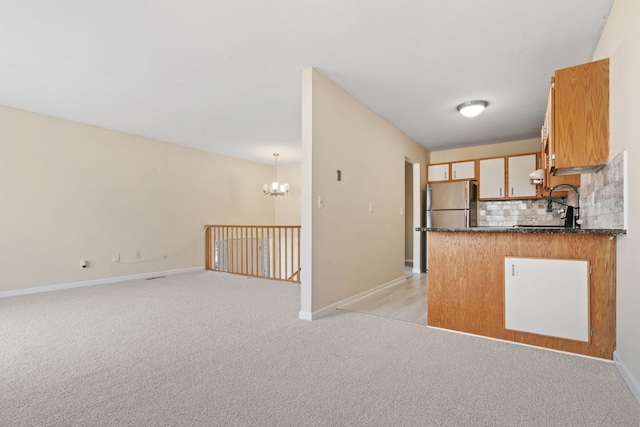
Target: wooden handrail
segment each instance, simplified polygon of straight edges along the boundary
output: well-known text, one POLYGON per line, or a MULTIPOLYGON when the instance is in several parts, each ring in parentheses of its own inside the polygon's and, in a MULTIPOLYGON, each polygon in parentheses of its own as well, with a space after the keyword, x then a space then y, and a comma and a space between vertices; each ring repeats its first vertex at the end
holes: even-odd
MULTIPOLYGON (((292 279, 296 276, 300 276, 299 275, 301 271, 301 268, 297 268, 299 269, 291 275, 287 280, 290 281, 296 281, 292 279)), ((298 280, 296 280, 299 281, 299 277, 298 280)))
POLYGON ((300 283, 300 236, 301 226, 247 225, 206 225, 205 240, 205 267, 210 270, 300 283))
POLYGON ((263 229, 270 228, 275 228, 300 229, 301 227, 302 226, 286 225, 232 225, 217 225, 213 224, 215 225, 205 225, 206 228, 211 227, 225 227, 248 228, 265 228, 263 229))

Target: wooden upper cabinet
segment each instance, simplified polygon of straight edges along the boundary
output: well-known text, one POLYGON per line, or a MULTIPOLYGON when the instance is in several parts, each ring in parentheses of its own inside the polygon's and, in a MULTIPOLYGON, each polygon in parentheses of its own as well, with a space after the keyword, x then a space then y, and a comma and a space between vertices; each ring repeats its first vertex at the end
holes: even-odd
POLYGON ((609 59, 601 60, 559 70, 555 72, 550 99, 552 114, 549 132, 551 169, 554 175, 565 175, 592 172, 608 162, 609 150, 609 59))
POLYGON ((427 181, 430 182, 446 181, 450 180, 450 163, 444 164, 435 164, 427 166, 427 181))
POLYGON ((451 164, 451 180, 464 180, 475 179, 476 177, 475 167, 476 163, 473 159, 472 161, 457 162, 451 164))
MULTIPOLYGON (((549 174, 547 180, 547 185, 540 196, 544 197, 548 197, 550 189, 557 186, 561 184, 569 184, 577 187, 580 186, 581 181, 581 177, 579 174, 569 175, 559 175, 555 176, 549 174)), ((555 196, 563 196, 567 194, 572 191, 570 188, 565 187, 561 187, 552 193, 555 196)))
MULTIPOLYGON (((555 107, 554 100, 554 93, 555 78, 552 76, 549 92, 548 101, 541 133, 541 150, 539 162, 539 168, 543 170, 543 184, 538 186, 538 197, 549 197, 549 189, 561 184, 570 184, 576 187, 580 185, 581 179, 579 174, 563 175, 552 175, 556 168, 554 150, 554 111, 555 107)), ((568 189, 565 187, 558 190, 553 194, 560 196, 566 196, 568 189)))
MULTIPOLYGON (((581 175, 577 174, 571 175, 552 175, 549 161, 548 142, 543 140, 542 143, 541 155, 539 163, 539 168, 543 170, 543 184, 538 186, 538 197, 548 197, 550 189, 561 184, 570 184, 574 186, 580 186, 581 180, 581 175)), ((562 187, 555 191, 554 190, 554 195, 559 196, 566 196, 570 190, 566 187, 562 187)))
POLYGON ((551 155, 553 154, 553 125, 554 92, 553 90, 555 83, 555 78, 552 76, 549 88, 548 101, 546 109, 541 133, 542 145, 541 159, 543 164, 543 168, 550 172, 554 166, 554 160, 551 155))

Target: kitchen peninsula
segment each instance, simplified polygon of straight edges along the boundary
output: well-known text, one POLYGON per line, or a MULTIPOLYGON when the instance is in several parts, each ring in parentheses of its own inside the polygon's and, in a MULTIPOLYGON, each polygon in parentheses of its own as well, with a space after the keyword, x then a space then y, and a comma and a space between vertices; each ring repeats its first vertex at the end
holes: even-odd
POLYGON ((417 230, 428 231, 428 325, 463 332, 612 360, 615 347, 616 235, 626 231, 614 229, 599 229, 491 227, 471 228, 423 228, 417 230), (582 296, 574 299, 573 294, 565 292, 566 282, 575 282, 574 277, 562 279, 556 268, 556 262, 583 265, 584 274, 582 296), (527 288, 530 292, 519 299, 509 299, 508 284, 511 279, 519 280, 528 274, 524 266, 531 262, 541 262, 543 267, 532 270, 533 278, 528 285, 516 282, 514 293, 527 288), (573 318, 579 319, 579 337, 563 334, 563 322, 571 323, 573 318), (557 310, 557 318, 545 315, 540 318, 535 317, 554 304, 557 310), (545 332, 544 325, 540 333, 535 327, 545 322, 551 333, 545 332), (521 316, 525 316, 524 327, 518 326, 521 316), (523 262, 522 274, 517 260, 523 262), (528 311, 532 321, 526 319, 528 311))

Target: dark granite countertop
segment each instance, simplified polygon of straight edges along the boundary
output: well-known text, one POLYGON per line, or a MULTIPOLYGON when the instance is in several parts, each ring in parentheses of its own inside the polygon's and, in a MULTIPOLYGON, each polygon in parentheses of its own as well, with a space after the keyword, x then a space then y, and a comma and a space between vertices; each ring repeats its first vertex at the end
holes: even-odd
POLYGON ((572 234, 608 234, 613 235, 626 234, 626 230, 622 229, 586 229, 582 228, 578 229, 559 227, 553 227, 537 226, 533 227, 529 226, 523 227, 514 226, 510 227, 473 227, 469 228, 449 227, 439 227, 431 228, 423 227, 414 229, 418 231, 445 232, 478 232, 501 233, 525 233, 529 234, 533 233, 572 234))

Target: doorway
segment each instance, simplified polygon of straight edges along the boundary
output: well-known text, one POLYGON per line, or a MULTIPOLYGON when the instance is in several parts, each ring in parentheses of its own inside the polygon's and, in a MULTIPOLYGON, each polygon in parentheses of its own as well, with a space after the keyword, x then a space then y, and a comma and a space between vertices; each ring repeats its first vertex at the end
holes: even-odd
POLYGON ((419 274, 426 271, 426 250, 425 233, 414 230, 422 226, 424 219, 424 199, 422 196, 423 192, 420 183, 421 165, 413 161, 409 158, 405 157, 405 225, 404 229, 405 237, 405 265, 411 262, 411 273, 415 274, 419 274))
POLYGON ((356 312, 423 325, 427 325, 427 275, 421 272, 426 270, 424 255, 423 237, 425 233, 415 231, 416 228, 422 226, 424 206, 420 181, 421 165, 405 157, 404 204, 404 252, 405 274, 406 280, 382 289, 339 308, 342 310, 356 312))

